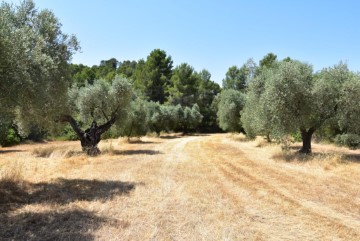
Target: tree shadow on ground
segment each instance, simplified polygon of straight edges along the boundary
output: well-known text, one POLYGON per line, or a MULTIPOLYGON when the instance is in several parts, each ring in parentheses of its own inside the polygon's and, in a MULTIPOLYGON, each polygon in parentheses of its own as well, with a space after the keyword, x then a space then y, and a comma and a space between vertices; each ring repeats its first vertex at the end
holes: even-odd
POLYGON ((181 136, 159 136, 159 138, 164 139, 175 139, 183 137, 181 136))
POLYGON ((116 223, 117 226, 122 225, 126 225, 110 219, 106 217, 100 217, 93 213, 86 210, 78 209, 70 209, 64 205, 77 201, 92 201, 99 200, 103 201, 110 200, 116 196, 127 195, 134 189, 136 185, 142 185, 136 183, 116 181, 105 181, 78 179, 56 179, 54 182, 48 183, 43 182, 39 183, 34 183, 6 180, 0 180, 0 240, 93 240, 92 232, 97 229, 104 223, 116 223), (31 204, 49 205, 57 208, 53 210, 44 212, 40 211, 32 212, 18 212, 21 207, 31 204))
POLYGON ((127 143, 130 144, 141 144, 139 145, 146 144, 155 144, 159 142, 147 141, 137 140, 133 141, 133 140, 127 143))
POLYGON ((97 229, 98 229, 104 224, 109 222, 107 218, 100 217, 91 212, 80 209, 76 209, 64 211, 59 210, 47 212, 38 212, 40 213, 29 212, 21 213, 16 215, 0 214, 0 239, 3 240, 78 240, 87 240, 85 241, 96 240, 92 232, 97 229))
POLYGON ((32 185, 33 190, 29 197, 28 201, 31 203, 48 203, 65 204, 73 202, 79 200, 84 201, 103 200, 107 200, 119 195, 128 194, 131 190, 135 188, 135 183, 116 181, 103 181, 95 180, 73 179, 57 179, 57 181, 53 183, 38 183, 32 185))
POLYGON ((11 149, 9 150, 0 150, 0 154, 4 154, 18 152, 23 152, 23 150, 11 149))
POLYGON ((138 150, 116 150, 112 151, 112 154, 117 155, 155 155, 162 154, 162 152, 154 150, 151 150, 142 149, 138 150))
POLYGON ((50 183, 42 182, 38 183, 16 182, 9 180, 4 180, 0 181, 0 211, 13 210, 25 204, 55 204, 64 205, 76 201, 110 200, 115 196, 127 194, 134 189, 137 184, 136 183, 116 181, 104 181, 80 179, 66 179, 60 178, 50 183))
POLYGON ((360 154, 347 154, 345 155, 344 156, 346 161, 357 163, 359 163, 360 165, 360 154))

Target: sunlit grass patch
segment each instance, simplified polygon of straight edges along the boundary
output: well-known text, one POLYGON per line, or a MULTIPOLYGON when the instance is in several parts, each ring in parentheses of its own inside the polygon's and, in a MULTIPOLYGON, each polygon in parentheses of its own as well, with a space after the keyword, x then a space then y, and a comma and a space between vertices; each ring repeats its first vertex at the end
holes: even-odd
POLYGON ((269 142, 263 137, 259 136, 258 135, 254 141, 255 147, 259 147, 259 148, 267 146, 271 144, 271 142, 269 142))
POLYGON ((231 133, 227 136, 229 136, 229 138, 235 141, 242 142, 249 141, 249 139, 242 133, 231 133))
POLYGON ((73 147, 61 147, 50 145, 52 146, 37 147, 33 149, 32 154, 32 155, 36 157, 47 158, 58 157, 67 158, 83 154, 82 152, 77 150, 73 147))
POLYGON ((272 157, 274 160, 281 161, 299 163, 306 163, 314 165, 319 165, 325 170, 330 170, 334 168, 348 164, 350 160, 342 153, 335 152, 329 153, 324 153, 318 152, 310 154, 304 154, 297 151, 291 150, 284 150, 278 149, 273 152, 272 157))
POLYGON ((56 149, 56 147, 54 146, 48 146, 44 147, 38 147, 34 148, 34 150, 32 152, 33 155, 37 157, 40 157, 49 158, 56 149))
POLYGON ((20 182, 24 179, 23 170, 23 163, 21 163, 16 161, 12 163, 1 167, 0 176, 0 181, 7 181, 20 182))

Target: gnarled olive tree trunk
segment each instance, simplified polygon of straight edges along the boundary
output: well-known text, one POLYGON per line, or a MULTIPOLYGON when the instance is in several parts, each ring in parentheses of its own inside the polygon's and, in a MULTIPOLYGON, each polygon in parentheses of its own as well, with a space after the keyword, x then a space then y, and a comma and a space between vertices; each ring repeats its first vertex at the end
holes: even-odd
POLYGON ((82 149, 86 153, 91 156, 96 156, 100 154, 101 153, 97 145, 100 141, 101 139, 101 135, 105 132, 115 123, 116 119, 115 117, 112 118, 104 124, 99 126, 98 127, 96 121, 93 121, 93 122, 90 128, 89 128, 84 131, 80 129, 77 123, 73 117, 69 115, 65 115, 61 116, 60 121, 64 122, 68 122, 79 138, 81 143, 82 149))
POLYGON ((301 128, 300 130, 303 144, 302 148, 299 151, 300 153, 309 154, 312 152, 311 147, 311 142, 312 136, 315 131, 315 128, 311 128, 308 130, 304 129, 306 128, 301 128))

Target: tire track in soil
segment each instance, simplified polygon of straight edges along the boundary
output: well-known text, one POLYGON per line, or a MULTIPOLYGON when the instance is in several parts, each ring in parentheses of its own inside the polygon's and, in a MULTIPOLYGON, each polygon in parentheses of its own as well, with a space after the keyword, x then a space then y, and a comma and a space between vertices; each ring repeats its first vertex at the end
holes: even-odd
MULTIPOLYGON (((236 162, 232 164, 239 165, 248 172, 261 174, 266 181, 274 183, 274 186, 285 189, 290 190, 297 195, 305 196, 304 199, 311 199, 315 202, 319 203, 333 204, 333 208, 340 212, 345 212, 348 216, 352 216, 353 219, 358 219, 360 212, 360 203, 355 199, 351 198, 351 194, 360 194, 357 183, 344 179, 340 179, 336 176, 327 177, 322 179, 312 174, 290 170, 287 168, 281 169, 276 165, 269 165, 269 163, 260 162, 249 158, 242 158, 240 162, 236 162), (313 185, 318 185, 326 188, 321 188, 321 195, 319 195, 319 191, 313 185), (342 202, 341 196, 346 196, 348 197, 346 202, 342 202), (339 194, 334 198, 334 193, 339 194), (328 185, 331 180, 332 185, 328 185), (341 206, 337 205, 341 201, 341 206), (354 213, 354 210, 358 210, 359 211, 354 213), (345 186, 343 182, 347 182, 345 186), (317 196, 317 200, 313 198, 317 196), (334 180, 339 180, 338 182, 334 180)), ((244 152, 232 146, 230 152, 237 153, 241 156, 244 155, 244 152)), ((220 145, 217 143, 212 142, 211 145, 220 150, 225 144, 220 145)))
MULTIPOLYGON (((305 204, 304 200, 297 200, 286 188, 279 188, 278 184, 273 185, 269 184, 269 178, 265 180, 249 173, 258 173, 260 167, 251 160, 244 158, 245 153, 238 152, 242 154, 238 159, 235 165, 231 163, 227 154, 219 148, 214 148, 214 144, 217 145, 220 143, 208 143, 202 145, 203 151, 208 152, 217 149, 215 154, 217 166, 219 171, 225 179, 238 185, 240 189, 246 189, 256 201, 255 203, 266 203, 265 206, 276 207, 277 211, 285 215, 289 215, 295 217, 301 217, 300 223, 307 227, 307 229, 312 230, 314 225, 316 226, 318 230, 322 230, 325 227, 330 229, 330 234, 332 230, 343 230, 338 233, 340 237, 349 240, 356 240, 360 237, 356 231, 359 226, 357 220, 351 219, 347 220, 345 224, 332 215, 328 215, 333 211, 325 208, 318 210, 310 205, 305 204), (259 192, 265 192, 271 195, 259 195, 259 192), (314 220, 318 220, 318 222, 314 222, 314 220)), ((292 185, 296 185, 300 178, 295 178, 296 181, 292 180, 294 178, 285 173, 281 172, 280 173, 272 168, 264 168, 263 172, 267 174, 267 176, 276 174, 276 178, 284 174, 282 181, 289 181, 292 185)), ((322 232, 317 235, 320 238, 324 238, 322 232)), ((342 218, 347 218, 344 214, 342 218)))

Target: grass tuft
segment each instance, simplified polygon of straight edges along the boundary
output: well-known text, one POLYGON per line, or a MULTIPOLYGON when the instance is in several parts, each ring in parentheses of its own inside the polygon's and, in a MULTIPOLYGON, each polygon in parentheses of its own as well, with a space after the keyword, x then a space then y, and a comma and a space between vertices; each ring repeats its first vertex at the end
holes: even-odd
POLYGON ((253 139, 247 138, 249 137, 242 133, 231 133, 230 135, 229 133, 229 138, 232 140, 239 142, 246 142, 253 141, 253 139))
POLYGON ((32 152, 33 155, 37 157, 49 158, 56 149, 56 147, 52 146, 45 146, 47 147, 42 147, 34 148, 34 150, 32 152))
POLYGON ((267 146, 268 142, 262 137, 258 136, 255 140, 255 147, 259 147, 260 148, 266 146, 267 146))
POLYGON ((0 177, 0 181, 8 181, 19 182, 23 181, 23 164, 18 163, 20 162, 15 162, 13 163, 8 165, 1 168, 0 177))
POLYGON ((111 141, 107 143, 101 147, 101 152, 105 154, 107 153, 108 154, 113 154, 114 152, 114 147, 112 141, 110 140, 111 141))
MULTIPOLYGON (((23 187, 25 185, 23 171, 23 165, 18 162, 13 163, 9 165, 1 167, 0 178, 0 204, 6 204, 14 202, 24 202, 23 187)), ((3 208, 0 208, 0 213, 2 209, 3 208)))

